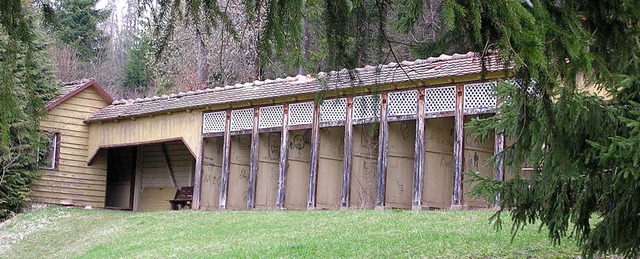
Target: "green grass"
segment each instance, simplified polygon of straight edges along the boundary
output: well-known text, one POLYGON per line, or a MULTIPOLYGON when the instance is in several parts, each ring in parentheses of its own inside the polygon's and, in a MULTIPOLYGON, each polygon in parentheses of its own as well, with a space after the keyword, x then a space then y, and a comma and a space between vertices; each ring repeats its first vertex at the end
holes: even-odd
POLYGON ((515 258, 532 257, 576 257, 580 254, 573 240, 569 239, 559 246, 553 246, 547 238, 545 232, 538 232, 538 226, 529 226, 517 235, 514 241, 510 242, 509 226, 497 233, 488 220, 493 211, 426 211, 422 212, 402 211, 231 211, 218 212, 184 211, 137 213, 97 210, 88 210, 53 207, 34 212, 22 214, 0 227, 0 257, 24 258, 45 257, 88 257, 92 258, 115 257, 182 257, 186 258, 201 257, 385 257, 511 257, 515 258))

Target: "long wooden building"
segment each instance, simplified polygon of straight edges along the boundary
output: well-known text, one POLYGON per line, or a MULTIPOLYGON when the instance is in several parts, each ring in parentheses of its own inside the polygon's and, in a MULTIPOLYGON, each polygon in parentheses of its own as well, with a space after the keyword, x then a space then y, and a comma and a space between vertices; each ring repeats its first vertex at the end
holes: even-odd
POLYGON ((497 102, 494 91, 497 81, 505 78, 505 68, 497 57, 485 57, 484 63, 473 53, 468 53, 347 70, 255 82, 132 100, 112 100, 93 79, 77 82, 64 87, 63 94, 50 103, 49 116, 41 124, 42 130, 57 133, 59 159, 33 187, 32 202, 51 204, 70 203, 74 205, 139 211, 168 209, 179 188, 194 187, 192 208, 204 210, 387 208, 413 209, 483 207, 485 202, 467 197, 471 187, 464 182, 464 174, 471 171, 503 180, 502 168, 486 162, 504 147, 504 137, 498 134, 486 142, 479 141, 463 126, 474 117, 492 116, 497 102))

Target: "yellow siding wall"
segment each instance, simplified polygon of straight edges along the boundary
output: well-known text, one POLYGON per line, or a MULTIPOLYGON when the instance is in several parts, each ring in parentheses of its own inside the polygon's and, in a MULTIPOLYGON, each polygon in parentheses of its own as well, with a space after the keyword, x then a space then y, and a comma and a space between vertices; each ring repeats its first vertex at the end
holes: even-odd
POLYGON ((199 153, 201 140, 200 136, 202 128, 202 111, 192 111, 169 114, 159 115, 151 117, 138 118, 134 120, 129 119, 121 121, 95 122, 90 124, 89 141, 89 156, 93 155, 100 147, 119 146, 151 142, 170 139, 182 138, 187 146, 194 155, 199 153))
POLYGON ((48 115, 40 124, 40 130, 60 133, 60 157, 58 170, 43 170, 43 176, 33 184, 31 198, 34 203, 59 204, 61 200, 73 200, 76 205, 83 206, 104 207, 106 183, 106 155, 102 153, 96 156, 95 161, 91 166, 87 166, 89 127, 83 121, 90 115, 109 104, 98 93, 94 88, 89 87, 49 111, 48 115))

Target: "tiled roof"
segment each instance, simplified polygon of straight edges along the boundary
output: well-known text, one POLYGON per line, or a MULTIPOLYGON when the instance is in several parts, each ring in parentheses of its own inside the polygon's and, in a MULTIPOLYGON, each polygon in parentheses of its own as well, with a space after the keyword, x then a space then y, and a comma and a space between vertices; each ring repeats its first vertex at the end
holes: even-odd
POLYGON ((45 106, 47 110, 51 110, 56 106, 61 103, 90 86, 94 86, 100 95, 108 102, 112 102, 113 100, 109 94, 105 92, 103 88, 97 84, 94 78, 90 78, 88 79, 82 79, 74 81, 62 83, 62 88, 59 95, 58 95, 51 100, 47 102, 45 106))
MULTIPOLYGON (((299 75, 295 77, 279 78, 274 80, 256 81, 248 83, 180 93, 132 100, 117 100, 88 118, 87 122, 110 120, 158 113, 210 106, 216 104, 228 104, 245 101, 266 100, 279 97, 313 93, 322 91, 398 83, 482 73, 482 60, 474 53, 470 52, 465 54, 443 55, 439 57, 432 57, 425 60, 406 61, 376 66, 368 66, 351 70, 332 71, 328 73, 319 73, 317 77, 299 75)), ((485 67, 488 72, 500 71, 504 69, 503 63, 496 56, 485 57, 485 67)))

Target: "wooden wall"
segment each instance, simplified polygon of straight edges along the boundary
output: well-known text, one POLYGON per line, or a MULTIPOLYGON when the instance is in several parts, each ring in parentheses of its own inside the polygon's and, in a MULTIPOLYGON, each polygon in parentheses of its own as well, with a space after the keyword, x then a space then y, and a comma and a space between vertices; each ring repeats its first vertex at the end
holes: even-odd
POLYGON ((192 154, 195 156, 199 153, 200 148, 202 125, 202 111, 198 110, 192 111, 158 115, 119 121, 108 121, 97 123, 91 123, 89 126, 89 156, 91 156, 101 147, 106 147, 136 145, 167 140, 182 139, 192 154))
POLYGON ((344 127, 320 128, 320 144, 316 199, 316 208, 323 209, 339 209, 341 200, 342 178, 343 170, 344 138, 344 127))
POLYGON ((255 208, 258 209, 271 209, 276 208, 276 199, 279 168, 280 144, 280 138, 281 134, 278 132, 274 132, 270 133, 263 133, 259 135, 260 140, 259 161, 256 185, 255 208))
POLYGON ((388 151, 388 163, 386 180, 385 201, 385 207, 396 208, 411 209, 412 203, 411 203, 413 187, 414 166, 415 126, 415 121, 403 121, 399 122, 389 122, 389 128, 388 151))
POLYGON ((89 127, 83 121, 91 114, 108 105, 93 87, 89 87, 49 111, 47 117, 40 122, 40 130, 60 133, 60 157, 58 170, 43 170, 42 177, 33 184, 31 198, 32 202, 50 204, 59 204, 61 200, 73 200, 76 205, 83 206, 104 207, 106 184, 106 154, 102 153, 96 155, 94 163, 87 167, 88 145, 90 136, 89 127))
POLYGON ((285 207, 289 209, 307 209, 307 199, 309 179, 310 157, 310 134, 311 130, 293 130, 289 132, 288 169, 286 183, 285 207))
MULTIPOLYGON (((464 171, 463 180, 467 179, 466 175, 467 173, 478 172, 481 176, 488 177, 493 177, 493 169, 494 171, 493 163, 489 163, 494 151, 494 142, 495 138, 493 133, 491 137, 482 143, 481 138, 475 138, 472 131, 465 127, 464 146, 464 171)), ((467 183, 466 180, 463 184, 463 189, 464 191, 463 198, 465 205, 472 207, 486 207, 486 202, 482 199, 474 199, 469 196, 469 193, 476 184, 474 183, 467 183)), ((479 116, 465 116, 465 125, 471 121, 471 119, 479 116)))
POLYGON ((142 145, 137 148, 142 150, 138 154, 138 167, 136 171, 141 176, 137 179, 135 192, 140 192, 133 197, 141 197, 133 202, 136 208, 135 203, 139 203, 140 211, 148 211, 169 210, 170 208, 168 200, 173 199, 178 188, 186 186, 193 186, 194 170, 194 166, 195 160, 184 144, 180 141, 172 141, 164 144, 173 170, 177 185, 174 187, 168 166, 163 150, 162 144, 158 144, 142 145))
POLYGON ((453 117, 444 117, 446 118, 427 119, 425 126, 425 157, 424 186, 422 198, 423 206, 435 208, 446 209, 450 208, 453 182, 453 154, 454 132, 454 121, 453 117))
POLYGON ((375 205, 377 182, 376 178, 377 172, 378 142, 378 131, 377 125, 367 124, 369 125, 354 125, 353 132, 354 145, 353 148, 353 165, 351 177, 350 196, 350 208, 374 209, 375 205))
POLYGON ((244 210, 247 206, 247 201, 249 173, 251 146, 251 135, 241 135, 231 137, 231 151, 230 164, 229 179, 227 197, 227 208, 233 210, 244 210))
POLYGON ((223 137, 217 137, 215 138, 203 139, 203 167, 201 187, 200 209, 205 210, 217 210, 219 206, 220 182, 222 167, 223 137))

